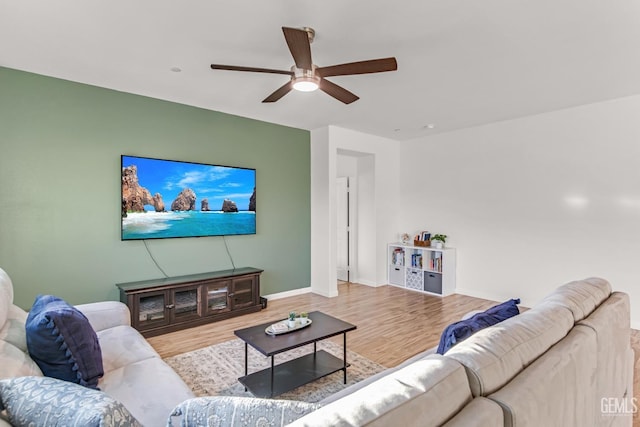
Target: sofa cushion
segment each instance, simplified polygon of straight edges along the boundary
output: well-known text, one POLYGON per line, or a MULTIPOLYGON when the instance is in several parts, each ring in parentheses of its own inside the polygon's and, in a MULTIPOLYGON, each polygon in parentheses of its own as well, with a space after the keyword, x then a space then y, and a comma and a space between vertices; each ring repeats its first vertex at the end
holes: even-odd
POLYGON ((599 278, 589 278, 584 280, 574 281, 561 286, 543 299, 543 302, 556 302, 568 308, 573 314, 575 323, 586 317, 612 293, 611 285, 606 280, 599 278))
POLYGON ((31 310, 28 315, 26 324, 27 346, 31 356, 45 375, 79 384, 87 387, 96 388, 99 379, 103 374, 101 349, 95 332, 84 315, 60 298, 49 295, 40 295, 36 299, 31 310))
POLYGON ((442 425, 472 400, 464 368, 458 363, 439 355, 431 355, 384 377, 369 385, 323 407, 293 422, 291 427, 310 426, 366 426, 370 427, 395 425, 406 427, 415 426, 425 427, 442 425))
POLYGON ((33 360, 29 357, 27 353, 9 343, 4 341, 0 341, 0 379, 22 376, 42 376, 42 373, 40 369, 33 360))
POLYGON ((565 307, 554 303, 544 303, 491 327, 481 330, 448 351, 444 357, 452 358, 463 364, 467 370, 471 390, 474 396, 486 396, 502 387, 533 361, 565 336, 574 325, 572 313, 565 307))
POLYGON ((68 382, 46 377, 38 377, 29 376, 0 380, 0 409, 5 410, 10 423, 14 426, 61 426, 106 427, 129 426, 136 427, 140 426, 123 405, 101 392, 68 382))
POLYGON ((100 302, 76 305, 74 307, 86 316, 93 328, 97 332, 119 326, 131 326, 131 317, 129 308, 121 302, 117 301, 102 301, 100 302))
POLYGON ((633 390, 629 383, 633 379, 629 375, 629 371, 633 369, 633 358, 628 357, 631 350, 630 341, 630 304, 628 295, 620 292, 615 292, 588 316, 577 324, 589 328, 595 332, 597 341, 597 362, 596 381, 598 393, 596 397, 596 401, 593 405, 597 410, 597 416, 600 422, 613 417, 609 414, 602 414, 599 406, 603 399, 617 398, 622 402, 626 396, 633 396, 633 390))
POLYGON ((501 405, 504 411, 504 427, 571 426, 603 426, 602 419, 596 419, 596 414, 600 414, 601 402, 596 399, 597 344, 594 330, 581 326, 575 326, 566 337, 549 349, 505 386, 487 397, 501 405))
POLYGON ((166 427, 189 427, 206 424, 212 426, 251 426, 260 427, 265 426, 282 427, 287 425, 299 418, 317 409, 319 405, 305 402, 285 400, 278 400, 242 397, 218 396, 214 397, 204 397, 189 399, 179 404, 172 412, 166 427))
POLYGON ((4 325, 6 320, 9 313, 9 309, 13 302, 13 290, 12 283, 10 278, 6 272, 0 268, 0 328, 4 325))
POLYGON ((132 363, 115 370, 106 372, 99 384, 101 389, 110 396, 124 404, 137 420, 145 426, 165 426, 172 409, 185 400, 196 397, 175 371, 158 357, 153 357, 132 363))
POLYGON ((476 397, 442 427, 504 427, 503 421, 504 417, 502 408, 495 402, 489 399, 482 397, 476 397))
POLYGON ((26 352, 27 351, 25 323, 26 323, 27 314, 24 310, 12 304, 9 308, 8 315, 4 325, 0 330, 0 340, 8 342, 26 352))
POLYGON ((104 372, 107 373, 131 364, 140 361, 154 357, 159 358, 157 353, 138 331, 131 327, 127 326, 118 326, 107 329, 96 332, 102 349, 104 372))
POLYGON ((521 301, 518 299, 512 299, 494 306, 483 312, 476 313, 472 316, 449 325, 445 328, 441 336, 437 351, 438 354, 443 354, 455 345, 474 334, 475 332, 503 321, 520 313, 517 305, 521 301))

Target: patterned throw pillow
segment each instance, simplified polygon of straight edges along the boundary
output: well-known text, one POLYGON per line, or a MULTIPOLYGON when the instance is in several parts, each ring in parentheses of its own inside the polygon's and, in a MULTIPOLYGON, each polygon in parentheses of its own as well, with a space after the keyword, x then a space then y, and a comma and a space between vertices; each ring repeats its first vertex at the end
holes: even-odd
POLYGON ((92 388, 97 388, 98 381, 104 374, 101 350, 96 333, 85 316, 79 311, 60 298, 49 295, 38 295, 28 315, 26 323, 27 345, 30 356, 42 370, 43 374, 47 376, 72 382, 92 388))
POLYGON ((141 425, 122 404, 100 391, 90 389, 76 384, 47 377, 39 377, 27 376, 0 380, 0 410, 5 410, 9 421, 14 426, 72 426, 95 427, 114 427, 124 426, 141 427, 141 425))
POLYGON ((217 426, 221 425, 228 426, 258 427, 269 426, 275 427, 288 425, 297 419, 319 408, 320 405, 297 401, 263 399, 257 398, 223 396, 194 398, 184 401, 173 410, 168 421, 167 427, 217 426))

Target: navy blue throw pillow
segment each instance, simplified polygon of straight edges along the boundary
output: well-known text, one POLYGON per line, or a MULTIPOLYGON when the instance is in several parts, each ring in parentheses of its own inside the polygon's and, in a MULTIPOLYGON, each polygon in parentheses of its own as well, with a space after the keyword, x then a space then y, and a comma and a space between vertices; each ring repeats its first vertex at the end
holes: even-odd
POLYGON ((44 375, 97 389, 98 380, 104 375, 101 350, 96 333, 85 316, 78 310, 59 298, 51 295, 38 295, 28 315, 26 323, 26 338, 28 351, 31 357, 41 369, 44 375))
POLYGON ((443 354, 458 343, 472 335, 476 332, 487 327, 494 325, 502 321, 519 314, 519 310, 517 306, 520 302, 520 299, 512 299, 492 307, 467 319, 456 322, 446 327, 442 334, 437 351, 438 354, 443 354))

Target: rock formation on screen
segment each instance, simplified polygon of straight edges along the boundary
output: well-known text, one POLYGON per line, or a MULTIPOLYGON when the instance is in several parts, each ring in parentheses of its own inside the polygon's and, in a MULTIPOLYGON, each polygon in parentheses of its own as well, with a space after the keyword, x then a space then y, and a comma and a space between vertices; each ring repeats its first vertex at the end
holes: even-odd
POLYGON ((165 206, 163 201, 162 196, 160 193, 156 193, 153 197, 153 204, 156 212, 164 212, 165 210, 165 206))
POLYGON ((122 169, 122 216, 125 217, 127 212, 145 212, 144 205, 153 205, 156 212, 164 212, 164 205, 160 194, 156 194, 153 198, 150 192, 145 188, 139 185, 137 174, 137 168, 134 164, 122 169))
POLYGON ((236 203, 231 200, 227 199, 226 198, 223 202, 221 210, 224 212, 238 212, 238 209, 236 203))
POLYGON ((201 211, 210 211, 208 200, 206 198, 201 201, 201 211))
POLYGON ((196 209, 196 195, 193 190, 187 188, 183 189, 172 203, 171 208, 172 211, 188 211, 196 209))
POLYGON ((251 211, 256 211, 256 190, 254 186, 254 189, 249 201, 249 205, 248 210, 251 211))

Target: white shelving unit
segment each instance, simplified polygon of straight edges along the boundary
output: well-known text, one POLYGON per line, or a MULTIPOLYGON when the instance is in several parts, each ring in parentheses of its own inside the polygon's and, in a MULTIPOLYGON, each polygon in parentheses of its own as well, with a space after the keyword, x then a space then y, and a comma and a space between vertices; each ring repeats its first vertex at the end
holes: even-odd
POLYGON ((456 254, 454 248, 446 248, 438 249, 431 247, 422 247, 391 242, 388 246, 388 284, 439 296, 446 296, 455 292, 456 272, 456 254))

